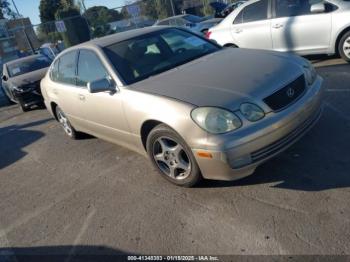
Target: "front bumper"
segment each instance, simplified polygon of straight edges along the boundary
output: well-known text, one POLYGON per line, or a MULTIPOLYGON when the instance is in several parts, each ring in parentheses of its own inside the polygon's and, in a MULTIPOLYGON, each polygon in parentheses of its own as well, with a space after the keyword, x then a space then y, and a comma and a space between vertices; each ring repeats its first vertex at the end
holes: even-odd
POLYGON ((224 180, 236 180, 252 174, 259 165, 285 150, 292 145, 307 133, 317 122, 321 116, 323 107, 322 104, 324 90, 322 86, 323 79, 318 77, 313 86, 309 87, 303 96, 293 104, 287 108, 279 112, 274 112, 267 114, 263 120, 250 125, 250 127, 224 135, 217 141, 218 149, 192 149, 202 173, 203 177, 207 179, 224 180), (211 159, 198 157, 197 152, 207 151, 213 155, 211 159))
POLYGON ((43 103, 43 98, 41 93, 40 86, 34 86, 36 87, 23 88, 23 91, 18 90, 14 89, 13 92, 15 98, 18 102, 26 107, 43 103))

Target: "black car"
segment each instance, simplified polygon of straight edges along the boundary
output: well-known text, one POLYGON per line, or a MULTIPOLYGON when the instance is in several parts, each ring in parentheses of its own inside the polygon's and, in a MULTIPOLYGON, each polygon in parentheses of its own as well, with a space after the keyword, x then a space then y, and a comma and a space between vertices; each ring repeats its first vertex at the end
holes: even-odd
POLYGON ((41 55, 34 55, 14 60, 7 63, 3 65, 2 87, 5 94, 12 102, 18 103, 21 107, 23 111, 28 111, 32 105, 43 105, 43 100, 40 88, 40 81, 45 75, 52 61, 48 57, 41 55))
POLYGON ((226 17, 237 8, 241 5, 247 2, 247 0, 239 0, 241 1, 236 1, 226 6, 224 9, 217 13, 215 15, 216 18, 224 18, 226 17))

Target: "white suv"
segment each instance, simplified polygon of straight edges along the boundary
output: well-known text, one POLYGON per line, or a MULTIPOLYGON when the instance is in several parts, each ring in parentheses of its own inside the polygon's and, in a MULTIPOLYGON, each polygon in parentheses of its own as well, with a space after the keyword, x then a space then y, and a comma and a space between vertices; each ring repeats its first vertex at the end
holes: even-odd
POLYGON ((301 55, 318 54, 340 54, 343 59, 350 62, 350 0, 328 0, 324 1, 318 0, 250 0, 235 10, 224 20, 219 24, 209 30, 206 36, 223 46, 229 46, 247 48, 276 50, 277 51, 294 52, 301 55))

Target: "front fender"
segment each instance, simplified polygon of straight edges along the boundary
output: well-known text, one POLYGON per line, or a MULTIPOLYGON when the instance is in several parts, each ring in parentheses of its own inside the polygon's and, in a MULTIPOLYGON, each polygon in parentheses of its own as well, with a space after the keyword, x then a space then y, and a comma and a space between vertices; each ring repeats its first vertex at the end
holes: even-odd
POLYGON ((140 136, 142 126, 146 121, 153 120, 158 121, 167 125, 176 131, 187 143, 191 148, 195 148, 199 145, 202 145, 207 139, 207 133, 195 124, 191 117, 191 112, 196 106, 180 101, 162 96, 154 95, 136 91, 128 90, 122 90, 123 100, 123 106, 126 118, 130 127, 131 132, 136 136, 140 136))

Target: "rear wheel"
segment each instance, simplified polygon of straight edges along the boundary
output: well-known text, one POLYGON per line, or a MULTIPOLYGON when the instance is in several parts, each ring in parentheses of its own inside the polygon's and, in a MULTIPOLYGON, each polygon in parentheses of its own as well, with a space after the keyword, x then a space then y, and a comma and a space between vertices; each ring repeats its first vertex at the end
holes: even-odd
POLYGON ((77 139, 78 137, 78 132, 74 129, 66 116, 62 110, 57 106, 56 109, 56 115, 58 120, 66 134, 67 135, 72 139, 77 139))
POLYGON ((350 32, 348 32, 344 34, 344 35, 341 39, 339 43, 338 50, 340 55, 345 61, 350 62, 350 32))
POLYGON ((159 125, 150 132, 147 141, 147 152, 154 166, 164 178, 176 185, 186 187, 191 187, 200 182, 202 178, 200 170, 191 150, 186 143, 176 132, 165 125, 159 125))
POLYGON ((231 48, 238 48, 238 46, 234 44, 227 44, 225 45, 224 46, 224 47, 231 48))

